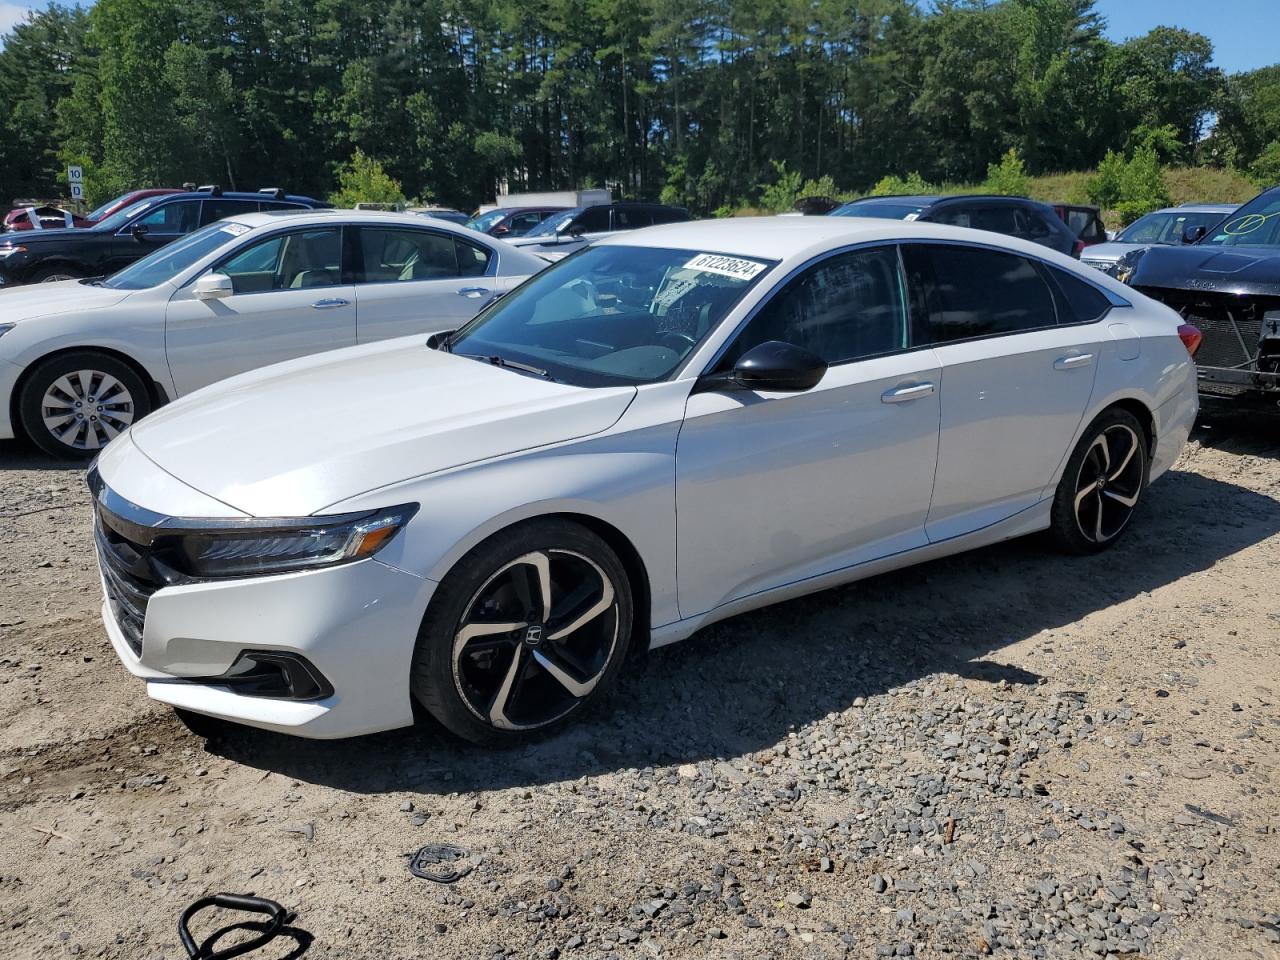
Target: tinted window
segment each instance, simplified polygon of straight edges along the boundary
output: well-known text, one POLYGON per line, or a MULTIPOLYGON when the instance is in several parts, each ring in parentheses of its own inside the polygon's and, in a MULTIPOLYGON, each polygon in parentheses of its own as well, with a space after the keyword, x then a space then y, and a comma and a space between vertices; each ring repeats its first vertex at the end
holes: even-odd
POLYGON ((652 225, 653 219, 651 212, 647 208, 629 207, 620 207, 615 209, 615 230, 636 229, 652 225))
POLYGON ((659 224, 690 221, 691 217, 687 211, 681 209, 668 207, 654 207, 651 211, 654 224, 659 224))
POLYGON ((609 218, 610 208, 606 206, 599 206, 586 209, 575 219, 573 229, 585 232, 606 232, 610 230, 610 222, 609 218))
POLYGON ((1058 291, 1058 323, 1074 323, 1089 322, 1099 319, 1109 311, 1111 304, 1105 295, 1095 287, 1067 272, 1047 265, 1040 267, 1050 276, 1058 291))
POLYGON ((542 214, 535 212, 527 212, 514 215, 504 224, 508 229, 508 236, 521 236, 539 224, 543 218, 542 214))
POLYGON ((257 211, 259 207, 258 201, 252 201, 217 198, 203 201, 201 213, 201 225, 205 225, 224 218, 257 211))
POLYGON ((166 203, 149 212, 139 219, 137 223, 146 226, 148 233, 159 236, 164 235, 182 235, 188 233, 196 227, 201 200, 185 200, 166 203))
POLYGON ((338 227, 326 228, 274 235, 238 251, 213 269, 230 277, 236 294, 330 286, 340 284, 341 232, 338 227))
POLYGON ((913 258, 924 258, 928 267, 918 272, 933 279, 929 325, 933 342, 941 343, 1053 326, 1056 321, 1055 304, 1049 288, 1032 262, 1019 256, 998 251, 949 244, 945 245, 911 245, 908 255, 913 258))
POLYGON ((356 278, 358 282, 374 283, 455 278, 459 273, 454 241, 451 235, 422 230, 362 227, 359 231, 364 273, 356 278))
POLYGON ((488 250, 455 238, 455 247, 458 266, 460 275, 465 277, 482 276, 486 271, 491 254, 488 250))
POLYGON ((893 247, 849 252, 829 258, 788 282, 752 319, 725 356, 721 366, 727 368, 750 349, 766 341, 781 341, 808 349, 831 364, 893 352, 909 346, 907 314, 896 251, 893 247))

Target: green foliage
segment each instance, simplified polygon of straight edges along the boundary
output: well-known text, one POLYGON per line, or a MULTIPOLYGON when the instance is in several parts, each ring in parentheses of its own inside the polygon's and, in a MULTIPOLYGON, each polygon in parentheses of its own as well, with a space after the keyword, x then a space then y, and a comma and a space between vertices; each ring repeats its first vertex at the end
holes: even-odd
POLYGON ((1126 224, 1151 211, 1170 204, 1171 198, 1155 147, 1149 143, 1135 149, 1127 161, 1123 155, 1108 151, 1088 187, 1089 200, 1105 209, 1115 209, 1122 223, 1126 224))
POLYGON ((1010 148, 1004 155, 1000 162, 988 165, 986 180, 983 185, 983 190, 988 193, 1015 196, 1027 196, 1029 189, 1029 178, 1021 157, 1016 148, 1010 148))
POLYGON ((513 191, 616 184, 622 196, 678 202, 700 214, 750 201, 784 210, 808 192, 833 193, 837 184, 863 191, 892 171, 916 170, 915 181, 894 177, 881 190, 924 190, 931 183, 979 182, 1012 148, 1029 175, 1093 168, 1108 150, 1153 147, 1162 162, 1211 161, 1247 169, 1280 134, 1280 67, 1222 79, 1205 36, 1165 27, 1118 45, 1105 38, 1094 0, 861 0, 857 3, 730 3, 707 0, 546 0, 531 4, 477 0, 98 0, 84 10, 53 3, 10 32, 0 52, 0 196, 64 193, 62 166, 72 156, 94 171, 95 197, 144 184, 217 183, 247 189, 275 185, 319 196, 333 190, 337 171, 357 148, 412 194, 466 207, 489 198, 502 180, 513 191), (1219 121, 1210 142, 1200 142, 1207 118, 1219 121))
POLYGON ((874 196, 916 194, 929 194, 937 192, 937 188, 925 181, 918 171, 911 171, 905 179, 895 175, 887 175, 878 180, 868 194, 874 196))
POLYGON ((1276 140, 1267 145, 1249 167, 1249 176, 1262 188, 1280 185, 1280 140, 1276 140))
POLYGON ((330 195, 329 201, 339 208, 352 208, 358 203, 404 204, 405 199, 400 182, 390 177, 378 160, 368 157, 358 147, 349 161, 337 171, 338 189, 330 195))

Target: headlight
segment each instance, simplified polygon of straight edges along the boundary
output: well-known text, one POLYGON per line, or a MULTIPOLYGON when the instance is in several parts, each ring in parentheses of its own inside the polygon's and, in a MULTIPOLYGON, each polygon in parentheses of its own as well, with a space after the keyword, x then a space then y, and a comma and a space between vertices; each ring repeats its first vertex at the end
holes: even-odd
POLYGON ((334 516, 222 525, 181 533, 178 546, 182 565, 190 576, 205 578, 238 577, 270 574, 338 565, 371 557, 384 547, 418 510, 418 504, 407 504, 376 511, 334 516))
POLYGON ((0 245, 0 260, 4 259, 13 255, 26 252, 27 247, 19 245, 0 245))

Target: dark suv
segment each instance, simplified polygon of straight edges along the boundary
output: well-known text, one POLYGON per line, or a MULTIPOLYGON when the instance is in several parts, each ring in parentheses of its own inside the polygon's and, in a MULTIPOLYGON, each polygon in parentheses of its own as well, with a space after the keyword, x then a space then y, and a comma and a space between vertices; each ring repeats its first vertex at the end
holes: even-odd
POLYGON ((859 217, 874 217, 928 222, 986 230, 1024 239, 1078 258, 1084 245, 1049 204, 1020 197, 974 195, 940 196, 924 195, 867 197, 847 203, 833 211, 830 216, 859 217))
POLYGON ((327 208, 332 205, 306 197, 289 195, 276 188, 256 192, 224 192, 214 185, 195 191, 148 197, 120 210, 86 229, 41 230, 6 236, 0 244, 0 286, 99 276, 112 274, 158 248, 200 227, 226 217, 262 210, 277 210, 327 208))

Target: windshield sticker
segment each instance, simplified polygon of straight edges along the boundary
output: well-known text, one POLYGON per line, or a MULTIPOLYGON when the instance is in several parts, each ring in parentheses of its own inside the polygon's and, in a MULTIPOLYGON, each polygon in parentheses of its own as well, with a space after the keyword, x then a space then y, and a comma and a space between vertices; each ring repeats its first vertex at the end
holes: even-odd
POLYGON ((684 269, 691 269, 696 271, 721 275, 744 281, 751 280, 766 268, 765 264, 749 260, 713 254, 700 254, 684 264, 684 269))
POLYGON ((912 212, 906 215, 903 219, 907 222, 911 222, 917 220, 920 214, 912 212))
POLYGON ((221 228, 222 232, 226 232, 234 236, 240 236, 248 232, 251 228, 245 225, 234 223, 224 223, 221 228))

